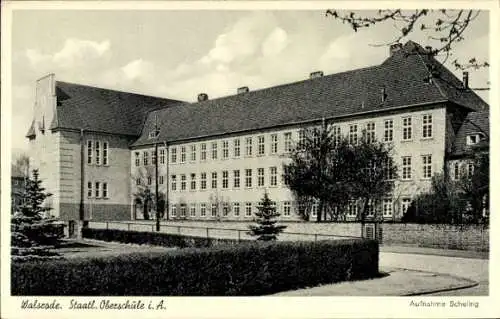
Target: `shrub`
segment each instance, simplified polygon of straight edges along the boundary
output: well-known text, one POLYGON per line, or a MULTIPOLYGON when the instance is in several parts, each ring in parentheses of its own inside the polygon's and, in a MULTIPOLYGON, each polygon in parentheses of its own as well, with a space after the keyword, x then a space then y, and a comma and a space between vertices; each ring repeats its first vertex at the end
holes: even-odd
POLYGON ((378 245, 375 241, 365 240, 341 240, 336 241, 302 242, 265 242, 255 241, 244 245, 181 249, 167 252, 141 253, 83 259, 54 260, 41 262, 12 263, 11 276, 11 287, 12 295, 28 295, 133 296, 163 296, 167 295, 190 296, 254 296, 348 280, 369 278, 378 275, 378 245))

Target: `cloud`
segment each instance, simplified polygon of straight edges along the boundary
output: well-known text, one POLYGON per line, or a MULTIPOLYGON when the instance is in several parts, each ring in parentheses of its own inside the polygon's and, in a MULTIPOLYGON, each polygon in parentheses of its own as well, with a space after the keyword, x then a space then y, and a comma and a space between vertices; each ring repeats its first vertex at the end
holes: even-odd
POLYGON ((262 44, 262 54, 265 56, 275 56, 284 50, 288 44, 287 32, 281 28, 277 27, 269 34, 262 44))
POLYGON ((110 42, 107 40, 100 42, 71 38, 66 40, 62 49, 53 55, 53 62, 56 64, 66 68, 74 67, 80 65, 84 62, 101 57, 110 50, 110 42))
POLYGON ((142 59, 136 59, 125 65, 121 69, 127 78, 132 80, 149 76, 155 72, 155 69, 153 63, 146 61, 142 59))

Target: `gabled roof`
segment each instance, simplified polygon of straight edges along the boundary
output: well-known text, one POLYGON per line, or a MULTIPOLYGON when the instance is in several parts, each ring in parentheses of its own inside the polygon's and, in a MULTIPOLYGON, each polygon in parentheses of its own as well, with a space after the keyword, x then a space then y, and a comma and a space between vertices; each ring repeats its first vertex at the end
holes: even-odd
POLYGON ((489 126, 489 110, 484 111, 474 112, 470 112, 456 134, 454 142, 452 147, 452 151, 450 155, 454 157, 467 155, 471 153, 472 150, 485 149, 489 147, 489 137, 490 133, 489 126), (480 142, 474 145, 466 145, 466 137, 473 134, 479 134, 481 138, 480 142))
POLYGON ((141 128, 144 122, 147 112, 158 109, 167 108, 174 104, 182 102, 175 100, 155 97, 77 84, 64 82, 60 81, 56 81, 56 86, 57 104, 55 116, 51 124, 50 129, 57 129, 61 128, 70 129, 83 129, 92 131, 126 135, 139 136, 141 132, 141 128))
POLYGON ((435 72, 440 71, 443 79, 433 79, 430 84, 428 80, 431 65, 440 65, 435 59, 425 54, 425 50, 417 44, 410 41, 380 65, 325 76, 292 83, 191 104, 178 105, 149 113, 141 135, 131 146, 147 145, 155 141, 148 138, 148 133, 154 129, 156 117, 160 127, 159 141, 173 141, 267 128, 276 126, 352 115, 357 113, 382 111, 406 106, 446 102, 450 101, 469 109, 475 109, 487 105, 473 91, 461 89, 461 82, 452 74, 443 67, 435 72), (387 96, 386 100, 382 102, 382 91, 383 87, 387 96))

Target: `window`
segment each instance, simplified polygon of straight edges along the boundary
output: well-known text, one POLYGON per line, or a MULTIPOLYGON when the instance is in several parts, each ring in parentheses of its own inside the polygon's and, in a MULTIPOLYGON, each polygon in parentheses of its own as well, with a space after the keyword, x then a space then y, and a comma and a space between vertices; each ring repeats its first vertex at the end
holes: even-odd
POLYGON ((195 173, 191 173, 190 189, 192 190, 196 190, 196 175, 195 173))
POLYGON ((157 178, 159 179, 159 184, 162 184, 160 185, 164 184, 164 177, 165 176, 161 175, 157 178))
POLYGON ((173 204, 175 205, 172 205, 171 211, 171 215, 174 219, 177 215, 177 205, 173 204))
POLYGON ((470 178, 473 176, 474 170, 474 164, 472 163, 468 163, 467 166, 467 177, 470 178))
POLYGON ((390 158, 386 158, 384 161, 383 166, 384 164, 383 171, 384 175, 386 180, 393 180, 395 177, 394 171, 392 168, 392 159, 390 158))
POLYGON ((373 217, 375 214, 375 206, 372 200, 371 199, 369 200, 368 201, 366 216, 369 217, 373 217))
POLYGON ((313 203, 311 209, 311 217, 316 218, 318 213, 318 203, 313 203))
POLYGON ((211 216, 213 217, 217 217, 217 204, 213 203, 212 202, 211 209, 211 216))
POLYGON ((351 125, 349 125, 349 134, 348 139, 349 137, 349 143, 352 145, 356 145, 358 141, 358 138, 357 125, 355 124, 351 125))
POLYGON ((135 152, 135 165, 136 167, 140 166, 140 154, 139 152, 135 152))
POLYGON ((423 171, 423 178, 428 179, 432 177, 432 159, 431 155, 424 155, 423 157, 422 155, 423 171))
POLYGON ((217 159, 217 144, 218 143, 214 142, 210 145, 212 145, 212 159, 217 159))
POLYGON ((101 142, 99 141, 95 141, 95 164, 97 165, 101 165, 101 142))
POLYGON ((371 143, 375 142, 375 123, 373 122, 368 122, 366 126, 366 139, 367 143, 371 143))
POLYGON ((240 139, 235 139, 233 142, 233 153, 234 157, 240 157, 240 139))
POLYGON ((333 129, 333 137, 334 145, 339 145, 342 139, 341 127, 339 126, 334 126, 333 129))
POLYGON ((156 161, 157 155, 155 150, 153 150, 151 154, 152 154, 151 158, 151 162, 154 166, 156 163, 156 161))
POLYGON ((424 115, 423 114, 422 129, 422 137, 425 138, 431 138, 432 136, 432 115, 428 114, 424 115))
POLYGON ((306 138, 305 134, 305 130, 304 129, 300 129, 298 133, 298 148, 302 148, 305 144, 306 138))
POLYGON ((195 204, 191 204, 190 207, 190 217, 196 217, 196 206, 195 204))
POLYGON ((153 177, 149 176, 147 178, 147 184, 150 185, 152 184, 152 178, 153 177))
POLYGON ((206 203, 201 203, 200 208, 200 217, 206 217, 206 203))
POLYGON ((217 172, 212 172, 212 178, 211 182, 213 183, 211 183, 212 189, 216 189, 217 187, 217 172))
POLYGON ((102 197, 104 198, 108 198, 108 185, 105 181, 102 185, 102 197))
POLYGON ((478 143, 480 139, 478 134, 473 134, 475 135, 468 135, 466 138, 466 144, 469 145, 473 145, 478 143))
POLYGON ((257 186, 261 187, 264 186, 264 168, 258 168, 257 171, 257 186))
POLYGON ((411 199, 409 198, 403 198, 401 202, 401 212, 402 216, 406 213, 409 208, 411 203, 411 199))
POLYGON ((245 187, 249 188, 252 187, 252 169, 245 169, 245 187))
POLYGON ((202 173, 201 174, 201 189, 204 190, 207 188, 207 176, 205 172, 204 172, 202 173))
POLYGON ((201 146, 200 160, 202 161, 206 161, 206 143, 202 143, 201 146))
POLYGON ((247 156, 252 156, 252 137, 247 137, 245 140, 246 157, 247 156))
POLYGON ((88 182, 87 187, 88 190, 87 195, 90 199, 91 198, 93 194, 93 191, 92 186, 93 186, 92 182, 88 182))
POLYGON ((144 151, 143 154, 143 165, 145 165, 145 166, 149 165, 149 153, 146 151, 144 151))
POLYGON ((261 156, 265 154, 265 140, 264 136, 258 136, 258 155, 261 156))
POLYGON ((289 169, 288 166, 283 166, 283 174, 282 178, 283 180, 283 184, 287 186, 289 185, 289 181, 288 177, 289 173, 289 169))
POLYGON ((269 168, 270 180, 270 186, 277 186, 277 167, 271 167, 269 168))
POLYGON ((358 214, 358 207, 356 201, 350 201, 348 205, 348 209, 347 216, 352 218, 357 216, 358 214))
POLYGON ((186 205, 185 203, 181 203, 180 206, 180 216, 181 218, 185 218, 186 216, 186 205))
POLYGON ((291 205, 290 201, 285 201, 283 204, 283 216, 288 217, 291 215, 291 205))
POLYGON ((383 217, 392 217, 393 204, 391 199, 384 199, 383 202, 383 217))
POLYGON ((223 217, 227 217, 229 214, 229 203, 225 202, 223 204, 223 217))
POLYGON ((165 149, 160 149, 159 156, 160 164, 165 164, 165 149))
POLYGON ((182 145, 180 153, 181 155, 181 163, 185 163, 186 159, 186 148, 187 147, 183 146, 182 145))
POLYGON ((384 123, 384 142, 392 142, 393 140, 393 120, 385 120, 384 123))
POLYGON ((233 214, 235 217, 239 217, 240 213, 240 204, 239 202, 235 202, 234 204, 233 202, 233 214))
POLYGON ((196 145, 191 145, 190 149, 191 151, 190 150, 191 155, 190 156, 190 160, 194 162, 195 160, 196 162, 196 145))
POLYGON ((108 142, 103 142, 103 165, 105 165, 105 166, 109 164, 108 155, 109 151, 108 153, 108 142))
POLYGON ((271 154, 276 154, 278 150, 278 135, 276 134, 272 134, 271 137, 271 141, 270 150, 271 154))
POLYGON ((175 147, 171 149, 171 163, 176 163, 177 161, 177 147, 176 149, 175 147))
POLYGON ((411 173, 411 169, 412 165, 411 160, 411 156, 405 156, 403 157, 402 158, 402 179, 405 180, 409 180, 412 178, 411 173))
POLYGON ((455 162, 453 165, 454 176, 454 180, 458 180, 460 177, 460 167, 459 162, 455 162))
POLYGON ((292 134, 291 132, 288 132, 284 133, 284 151, 287 152, 291 152, 292 150, 292 134))
POLYGON ((318 148, 320 140, 321 136, 321 132, 319 128, 314 128, 312 131, 313 141, 313 145, 318 148))
POLYGON ((186 189, 186 176, 187 175, 183 174, 181 176, 181 191, 187 190, 186 189))
POLYGON ((88 164, 92 164, 93 150, 93 141, 89 140, 87 142, 87 162, 88 164))
POLYGON ((140 178, 136 178, 136 185, 141 185, 141 179, 140 178))
POLYGON ((246 202, 245 205, 245 216, 247 217, 251 217, 252 215, 252 203, 250 202, 246 202))
POLYGON ((223 171, 222 174, 222 187, 223 189, 227 189, 228 187, 228 183, 229 175, 228 171, 223 171))
POLYGON ((99 198, 100 196, 100 182, 95 182, 95 198, 99 198))
POLYGON ((176 191, 177 180, 176 176, 177 177, 176 175, 171 175, 171 189, 172 191, 176 191))
POLYGON ((223 159, 227 159, 229 156, 229 142, 227 141, 223 141, 222 144, 222 153, 223 159))
POLYGON ((240 186, 240 171, 238 170, 234 170, 233 173, 233 188, 239 188, 240 186))
POLYGON ((406 117, 404 118, 403 119, 403 140, 407 141, 412 139, 412 121, 411 117, 406 117))

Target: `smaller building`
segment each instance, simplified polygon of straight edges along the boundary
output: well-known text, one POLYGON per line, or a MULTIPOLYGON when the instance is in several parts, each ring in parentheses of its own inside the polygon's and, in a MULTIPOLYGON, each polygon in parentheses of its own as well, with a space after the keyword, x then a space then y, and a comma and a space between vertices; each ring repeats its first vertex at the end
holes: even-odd
POLYGON ((24 176, 11 176, 11 213, 13 213, 20 210, 20 208, 23 204, 24 199, 23 198, 26 182, 26 177, 24 176))

